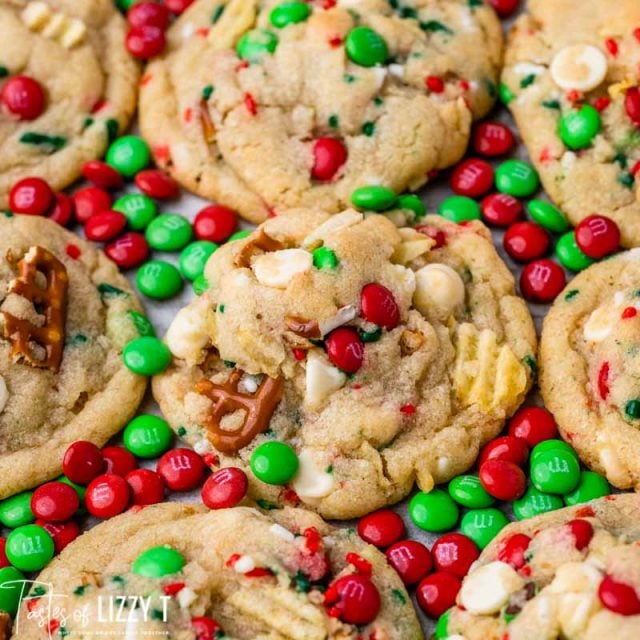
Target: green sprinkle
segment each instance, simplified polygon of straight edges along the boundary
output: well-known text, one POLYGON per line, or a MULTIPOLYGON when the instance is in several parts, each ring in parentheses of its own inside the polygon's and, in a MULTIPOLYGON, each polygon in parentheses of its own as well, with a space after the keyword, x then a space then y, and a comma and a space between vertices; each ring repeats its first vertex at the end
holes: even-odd
POLYGON ((557 100, 546 100, 542 102, 543 107, 550 109, 560 110, 561 106, 559 101, 557 100))
POLYGON ((80 596, 84 594, 86 589, 86 586, 81 585, 77 587, 76 587, 73 592, 74 595, 80 596))
POLYGON ((343 79, 346 83, 350 84, 356 81, 356 77, 350 74, 345 74, 343 75, 343 79))
POLYGON ((483 0, 469 0, 468 5, 473 8, 484 5, 483 4, 483 0))
POLYGON ((234 368, 236 364, 235 362, 228 360, 224 360, 223 363, 227 368, 234 368))
POLYGON ((212 16, 211 20, 213 24, 217 23, 224 11, 225 7, 224 5, 220 5, 220 6, 216 8, 212 16))
POLYGON ((303 593, 308 593, 311 589, 311 583, 309 579, 302 571, 298 570, 296 574, 293 578, 296 590, 303 593))
POLYGON ((376 342, 381 338, 382 332, 381 328, 379 327, 372 331, 365 331, 359 328, 359 335, 363 342, 368 343, 376 342))
POLYGON ((636 420, 636 419, 640 418, 640 400, 634 399, 629 401, 625 404, 624 411, 625 415, 630 419, 636 420))
POLYGON ((338 116, 334 114, 335 115, 331 115, 328 119, 328 126, 334 129, 338 127, 339 125, 339 120, 338 116))
POLYGON ((411 7, 403 7, 399 9, 399 13, 400 17, 405 18, 417 18, 417 10, 411 7))
POLYGON ((63 638, 67 637, 70 633, 65 626, 61 626, 58 631, 61 638, 63 638))
POLYGON ((617 152, 612 160, 616 163, 623 169, 627 168, 628 163, 627 158, 623 152, 617 152))
POLYGON ((177 435, 182 438, 185 434, 186 436, 187 431, 183 426, 179 426, 177 430, 177 435))
POLYGON ((635 179, 633 175, 629 173, 621 173, 618 178, 619 183, 628 188, 630 188, 634 185, 635 179))
POLYGON ((117 138, 119 131, 120 126, 118 120, 112 118, 105 120, 105 125, 107 134, 107 138, 109 145, 117 138))
POLYGON ((424 31, 433 32, 442 32, 451 35, 453 34, 453 31, 443 23, 436 20, 433 20, 425 22, 420 22, 419 24, 420 28, 424 31))
POLYGON ((83 123, 83 128, 82 126, 83 131, 85 130, 94 123, 94 119, 91 117, 86 117, 83 123))
POLYGON ((66 341, 66 345, 69 346, 77 346, 77 345, 86 343, 88 340, 87 336, 86 336, 82 334, 74 334, 76 335, 70 337, 68 341, 66 341))
POLYGON ((214 90, 214 88, 212 85, 208 85, 203 88, 202 93, 202 99, 206 101, 210 98, 214 90))
POLYGON ((405 605, 407 601, 405 595, 398 589, 393 589, 392 592, 393 597, 401 604, 405 605))
POLYGON ((156 333, 153 326, 146 316, 134 310, 128 310, 126 314, 134 324, 140 336, 148 336, 155 337, 156 333))
POLYGON ((384 101, 381 97, 377 96, 373 99, 373 103, 377 106, 381 106, 384 102, 384 101))
POLYGON ((51 136, 35 132, 25 132, 19 139, 20 143, 27 144, 48 147, 50 148, 52 153, 63 148, 67 143, 67 139, 62 136, 51 136))
POLYGON ((530 355, 528 355, 523 358, 523 362, 528 366, 531 371, 532 375, 535 377, 537 374, 538 370, 538 366, 536 361, 534 357, 530 355))
POLYGON ((112 582, 119 584, 125 584, 126 581, 125 580, 122 576, 118 575, 114 575, 111 579, 111 583, 112 582))
POLYGON ((13 211, 5 210, 1 212, 6 218, 10 218, 14 217, 13 211))
POLYGON ((274 510, 278 508, 277 505, 274 504, 266 500, 262 499, 261 499, 256 500, 256 501, 259 507, 265 510, 274 510))
POLYGON ((326 469, 326 473, 333 473, 333 465, 330 464, 326 469))
POLYGON ((160 620, 164 621, 164 616, 163 611, 156 609, 152 609, 151 614, 151 619, 160 620))
POLYGON ((370 137, 374 134, 375 130, 375 123, 368 121, 363 124, 362 131, 362 133, 368 137, 370 137))
POLYGON ((0 65, 0 78, 3 78, 8 76, 9 74, 7 67, 0 65))
POLYGON ((567 292, 564 297, 565 301, 569 301, 576 297, 579 293, 579 289, 574 289, 567 292))
POLYGON ((500 83, 499 88, 499 96, 501 101, 504 105, 508 105, 515 97, 513 93, 505 83, 500 83))
POLYGON ((536 74, 530 74, 526 76, 520 81, 520 87, 522 88, 526 88, 535 83, 536 79, 536 74))
POLYGON ((29 595, 31 597, 40 597, 46 594, 47 592, 45 588, 41 586, 35 586, 34 588, 30 590, 29 595))
POLYGON ((498 91, 496 86, 494 82, 487 78, 486 77, 484 81, 487 92, 490 97, 494 98, 498 95, 498 91))
POLYGON ((220 304, 217 309, 220 313, 224 313, 225 311, 225 306, 224 304, 220 304))
POLYGON ((101 283, 96 287, 103 298, 107 298, 128 295, 125 291, 107 283, 101 283))

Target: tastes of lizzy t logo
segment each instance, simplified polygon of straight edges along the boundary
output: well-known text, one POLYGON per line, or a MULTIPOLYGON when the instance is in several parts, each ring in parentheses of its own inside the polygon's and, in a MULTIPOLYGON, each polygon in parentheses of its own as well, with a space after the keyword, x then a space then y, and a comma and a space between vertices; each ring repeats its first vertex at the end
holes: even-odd
POLYGON ((51 584, 37 581, 23 580, 3 582, 0 589, 8 589, 20 592, 20 604, 15 620, 15 633, 19 633, 22 612, 26 609, 26 619, 36 624, 43 632, 42 638, 56 640, 60 638, 89 637, 129 640, 127 639, 148 637, 166 638, 170 632, 164 629, 159 630, 156 625, 149 629, 140 629, 141 625, 149 621, 167 622, 170 596, 162 595, 156 597, 146 596, 100 594, 89 602, 69 609, 69 595, 55 593, 51 584))

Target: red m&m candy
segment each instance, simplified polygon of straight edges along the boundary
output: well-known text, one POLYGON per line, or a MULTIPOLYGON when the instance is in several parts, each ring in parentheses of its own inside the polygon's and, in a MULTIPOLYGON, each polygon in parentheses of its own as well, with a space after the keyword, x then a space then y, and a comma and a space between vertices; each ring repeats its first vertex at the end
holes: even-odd
POLYGON ((171 12, 178 15, 185 11, 195 0, 165 0, 164 3, 171 12))
POLYGON ((11 210, 15 213, 33 215, 44 215, 53 203, 54 195, 48 183, 43 179, 36 177, 28 177, 18 181, 12 186, 9 196, 9 205, 11 210))
POLYGON ((6 538, 0 536, 0 569, 11 565, 6 555, 5 549, 6 545, 6 538))
POLYGON ((437 618, 454 605, 461 583, 460 579, 452 574, 443 572, 436 572, 423 579, 418 586, 416 592, 417 599, 420 606, 429 617, 437 618))
POLYGON ((491 5, 499 16, 502 18, 508 17, 510 15, 518 8, 519 0, 489 0, 491 5))
POLYGON ((149 246, 144 236, 135 232, 127 232, 106 246, 104 250, 106 255, 121 268, 126 269, 132 268, 141 264, 146 260, 149 254, 149 246))
POLYGON ((361 314, 364 319, 376 325, 390 330, 396 327, 400 321, 400 311, 392 292, 387 288, 377 283, 371 283, 364 286, 361 292, 361 314))
POLYGON ((326 340, 326 346, 328 357, 335 366, 349 373, 354 373, 358 371, 363 364, 364 356, 364 345, 357 332, 354 328, 348 327, 340 327, 330 333, 326 340))
POLYGON ((82 224, 86 224, 90 217, 96 214, 110 209, 112 201, 110 195, 105 191, 97 187, 86 187, 78 190, 72 196, 76 213, 77 220, 82 224))
POLYGON ((123 477, 132 471, 137 468, 137 461, 133 454, 122 447, 116 446, 108 446, 103 449, 102 453, 105 463, 105 472, 123 477))
POLYGON ((552 302, 560 293, 566 285, 566 278, 564 270, 556 263, 547 259, 540 259, 527 264, 520 275, 520 288, 523 295, 529 302, 546 303, 552 302))
POLYGON ((124 185, 124 180, 120 173, 103 161, 97 160, 93 160, 85 163, 82 168, 82 175, 95 186, 102 189, 115 189, 120 188, 124 185))
POLYGON ((492 496, 498 499, 510 501, 520 498, 524 494, 526 487, 526 477, 521 468, 512 462, 498 459, 490 459, 483 463, 479 469, 479 475, 480 481, 485 490, 492 496))
POLYGON ((442 571, 455 575, 459 578, 463 578, 468 572, 470 567, 477 559, 480 553, 478 547, 471 539, 464 535, 459 533, 451 533, 441 536, 434 544, 431 551, 436 569, 442 571))
POLYGON ((475 151, 481 155, 493 157, 503 155, 507 153, 513 148, 515 141, 513 134, 509 128, 501 122, 493 121, 488 121, 479 124, 474 128, 472 140, 472 144, 475 151))
POLYGON ((156 199, 175 199, 179 194, 179 187, 177 183, 173 178, 162 171, 155 169, 146 169, 136 174, 135 179, 136 186, 145 194, 156 199))
POLYGON ((545 230, 538 224, 530 222, 520 222, 514 224, 507 229, 503 239, 504 247, 507 252, 514 260, 523 261, 529 261, 540 257, 546 253, 549 247, 550 242, 549 237, 545 230))
POLYGON ((385 553, 388 562, 397 572, 405 584, 409 585, 417 583, 431 571, 433 564, 432 555, 428 548, 420 542, 412 540, 404 540, 394 544, 387 549, 385 553))
POLYGON ((494 174, 492 166, 484 160, 474 158, 470 158, 460 163, 454 170, 451 179, 451 188, 456 194, 472 197, 478 197, 488 192, 493 187, 493 178, 494 174))
POLYGON ((524 566, 526 562, 525 553, 529 546, 531 539, 528 535, 519 533, 512 535, 501 542, 498 549, 498 560, 507 563, 517 570, 524 566))
POLYGON ((149 469, 135 469, 127 474, 125 479, 130 488, 132 497, 132 503, 136 505, 146 505, 155 504, 163 501, 164 497, 164 484, 162 479, 158 473, 149 469))
POLYGON ((166 41, 164 30, 158 27, 151 25, 144 25, 130 28, 126 36, 125 43, 126 47, 130 54, 137 58, 144 59, 148 59, 158 55, 165 49, 166 41))
POLYGON ((155 2, 144 2, 137 2, 130 7, 127 14, 127 19, 130 25, 134 27, 153 26, 165 31, 169 24, 170 16, 169 11, 165 5, 155 2))
POLYGON ((93 443, 86 441, 76 441, 69 446, 64 455, 62 465, 63 471, 67 478, 73 482, 78 484, 85 485, 102 473, 105 464, 103 454, 93 443))
POLYGON ((396 513, 388 509, 383 509, 363 517, 358 524, 358 532, 361 538, 367 542, 379 548, 385 548, 397 541, 405 532, 404 524, 401 517, 396 513))
POLYGON ((121 513, 127 508, 130 497, 130 491, 129 486, 125 479, 118 475, 108 473, 99 476, 92 481, 87 488, 85 496, 85 505, 90 514, 100 518, 109 518, 121 513))
POLYGON ((541 407, 530 406, 532 407, 524 407, 517 411, 511 419, 508 431, 509 435, 524 439, 531 449, 540 442, 551 439, 556 438, 558 434, 556 424, 554 419, 550 412, 541 407))
POLYGON ((237 223, 237 216, 234 211, 226 207, 219 205, 211 205, 202 209, 196 216, 193 223, 194 233, 199 240, 207 240, 219 244, 224 242, 233 234, 236 229, 237 223))
POLYGON ((519 200, 514 197, 507 194, 499 193, 495 193, 487 196, 481 201, 481 211, 484 221, 489 224, 501 227, 506 227, 517 221, 522 215, 523 207, 519 200))
POLYGON ((589 257, 595 259, 600 259, 618 250, 620 243, 620 232, 616 223, 608 217, 599 215, 590 215, 581 221, 575 229, 575 237, 578 247, 589 257))
POLYGON ((587 520, 581 519, 576 519, 569 521, 566 525, 571 535, 574 539, 576 548, 579 550, 585 549, 589 544, 594 534, 593 526, 587 520))
POLYGON ((613 577, 606 575, 600 584, 598 592, 599 598, 604 607, 617 614, 625 616, 640 615, 640 599, 636 590, 633 586, 616 580, 613 577))
POLYGON ((87 239, 98 242, 104 242, 116 237, 126 226, 127 222, 126 218, 121 212, 110 210, 106 210, 92 216, 87 220, 84 231, 87 239))
POLYGON ((212 618, 204 616, 199 616, 191 619, 191 627, 196 635, 195 640, 216 640, 222 633, 222 627, 212 618))
POLYGON ((69 519, 75 514, 79 507, 79 499, 78 494, 72 486, 62 482, 49 482, 42 485, 35 490, 31 498, 31 510, 36 517, 48 522, 61 522, 69 519))
POLYGON ((313 148, 314 163, 311 172, 312 177, 318 180, 327 181, 333 179, 339 170, 347 160, 347 150, 343 143, 335 138, 326 137, 315 140, 313 148))
POLYGON ((330 614, 349 624, 360 625, 365 625, 375 620, 379 612, 381 604, 379 592, 371 580, 366 576, 359 574, 353 574, 340 577, 330 585, 325 594, 325 604, 328 608, 330 614))
POLYGON ((174 491, 189 491, 197 487, 203 479, 206 467, 201 457, 192 450, 184 448, 177 448, 166 452, 160 459, 157 466, 157 471, 163 479, 168 488, 174 491))
POLYGON ((56 192, 54 195, 54 201, 52 207, 46 212, 46 216, 61 226, 67 226, 72 220, 74 211, 73 210, 73 201, 69 196, 61 192, 56 192))
POLYGON ((69 544, 79 536, 81 532, 80 527, 74 520, 69 520, 65 522, 46 522, 40 518, 35 521, 36 525, 40 526, 48 532, 52 538, 54 543, 55 553, 58 554, 69 544))
POLYGON ((45 106, 45 94, 39 82, 28 76, 13 76, 6 81, 0 92, 0 100, 6 109, 20 120, 29 121, 36 119, 43 113, 45 106))
POLYGON ((203 503, 210 509, 214 509, 229 508, 237 505, 245 496, 248 488, 248 482, 246 474, 241 469, 234 467, 227 467, 219 470, 212 474, 205 482, 202 489, 201 495, 203 503))
POLYGON ((478 462, 478 466, 482 466, 486 461, 495 459, 508 461, 520 466, 524 465, 528 461, 529 449, 525 440, 511 436, 503 436, 497 438, 485 445, 480 454, 478 462))

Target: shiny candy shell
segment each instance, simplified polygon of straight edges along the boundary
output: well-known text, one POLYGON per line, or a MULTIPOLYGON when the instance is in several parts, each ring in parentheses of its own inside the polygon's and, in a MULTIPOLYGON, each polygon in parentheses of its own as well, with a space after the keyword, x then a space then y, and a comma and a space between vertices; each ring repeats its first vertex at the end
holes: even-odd
POLYGON ((78 494, 70 485, 60 482, 48 482, 38 487, 34 492, 31 498, 31 510, 36 517, 48 522, 61 522, 69 519, 76 513, 80 505, 78 494))
POLYGON ((513 134, 509 128, 501 122, 493 121, 488 121, 477 124, 473 132, 472 142, 474 150, 481 155, 492 157, 504 155, 512 149, 515 143, 515 139, 513 134))
POLYGON ((556 263, 547 259, 540 259, 531 262, 525 266, 520 275, 520 289, 523 295, 529 302, 542 303, 544 304, 552 302, 560 293, 564 288, 566 284, 566 277, 563 269, 556 263))
POLYGON ((500 227, 507 227, 517 221, 522 216, 523 208, 519 200, 509 195, 501 193, 495 193, 487 196, 483 199, 480 205, 483 219, 486 223, 500 227))
POLYGON ((582 220, 575 229, 575 238, 577 246, 581 249, 584 254, 593 259, 600 259, 618 250, 620 243, 620 231, 616 223, 608 217, 600 215, 590 215, 582 220))
POLYGON ((5 549, 8 559, 15 568, 21 571, 38 571, 45 567, 52 558, 55 552, 55 546, 51 535, 43 528, 34 524, 28 524, 15 529, 8 535, 5 549))
POLYGON ((132 568, 132 573, 149 578, 159 578, 180 572, 184 566, 186 561, 183 555, 175 549, 167 545, 163 545, 150 548, 140 554, 134 562, 132 568))
POLYGON ((217 471, 207 478, 202 488, 201 497, 204 504, 211 509, 218 509, 234 507, 243 499, 246 494, 248 487, 248 480, 246 474, 241 469, 234 467, 226 467, 217 471))
POLYGON ((493 184, 494 175, 492 166, 487 162, 483 160, 475 158, 469 158, 460 163, 454 170, 451 179, 451 187, 454 192, 460 195, 467 196, 475 198, 483 195, 489 191, 493 184))
POLYGON ((394 328, 400 323, 400 311, 393 294, 389 289, 378 283, 371 283, 364 286, 361 292, 361 312, 362 316, 366 321, 389 330, 394 328))
POLYGON ((514 260, 523 261, 528 261, 539 258, 548 251, 550 243, 550 238, 544 229, 540 226, 531 222, 525 221, 516 223, 507 229, 503 241, 504 247, 507 252, 514 260))
POLYGON ((85 499, 86 507, 90 514, 99 518, 110 518, 123 512, 128 507, 130 496, 130 491, 129 486, 124 478, 114 474, 103 474, 93 479, 87 488, 85 499))
POLYGON ((531 407, 524 407, 517 411, 511 419, 509 425, 508 433, 512 436, 524 439, 531 448, 543 441, 556 438, 558 434, 556 423, 551 413, 543 407, 529 406, 531 407))
POLYGON ((423 579, 419 584, 416 590, 416 594, 419 605, 428 616, 436 618, 442 615, 451 607, 455 604, 456 597, 461 587, 461 583, 460 579, 450 573, 442 572, 436 572, 423 579))
POLYGON ((367 542, 379 548, 384 548, 389 546, 401 538, 405 531, 404 524, 401 517, 396 513, 388 509, 384 509, 373 513, 362 518, 358 524, 358 532, 361 538, 367 542))
POLYGON ((120 268, 127 269, 138 266, 146 260, 149 254, 149 247, 143 235, 135 232, 128 232, 106 245, 104 250, 107 257, 117 264, 120 268))
POLYGON ((521 468, 512 462, 506 460, 494 459, 489 459, 480 466, 479 475, 482 485, 489 494, 500 500, 511 501, 522 496, 526 488, 526 477, 521 468))
POLYGON ((178 448, 167 451, 160 459, 157 466, 157 472, 162 478, 169 489, 180 492, 189 491, 193 490, 202 482, 206 469, 206 467, 201 457, 194 450, 183 448, 178 448))
POLYGON ((394 544, 387 549, 385 553, 388 562, 399 574, 405 585, 416 584, 430 572, 433 564, 432 555, 428 548, 420 542, 413 540, 403 540, 394 544))
POLYGON ((326 340, 326 348, 328 357, 333 364, 340 369, 348 373, 354 373, 358 371, 363 364, 365 351, 363 342, 356 329, 349 327, 339 327, 330 333, 326 340))
POLYGON ((435 566, 438 571, 444 571, 452 574, 462 579, 468 572, 470 567, 478 558, 480 554, 478 547, 471 539, 464 535, 459 533, 449 533, 440 537, 433 545, 432 550, 432 554, 435 566))

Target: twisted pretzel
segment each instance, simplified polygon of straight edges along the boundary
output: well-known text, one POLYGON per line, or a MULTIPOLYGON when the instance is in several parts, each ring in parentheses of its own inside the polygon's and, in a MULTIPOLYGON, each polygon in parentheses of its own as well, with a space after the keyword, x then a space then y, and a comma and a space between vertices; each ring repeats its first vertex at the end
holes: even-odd
MULTIPOLYGON (((1 312, 4 318, 3 335, 12 342, 12 355, 16 361, 22 360, 34 367, 47 368, 55 372, 59 370, 63 354, 68 280, 66 268, 51 252, 40 246, 33 246, 18 263, 18 276, 10 282, 8 291, 23 297, 30 301, 45 318, 44 326, 37 326, 28 320, 19 318, 8 312, 1 312), (42 360, 36 357, 29 343, 36 343, 45 350, 46 355, 42 360), (46 288, 41 288, 36 281, 36 276, 40 271, 46 279, 46 288)), ((8 262, 15 262, 14 258, 10 252, 7 256, 8 262)))
POLYGON ((234 453, 246 446, 259 434, 266 431, 274 411, 282 398, 283 388, 283 382, 281 377, 275 378, 265 376, 255 394, 246 394, 237 389, 244 373, 236 368, 225 383, 217 384, 205 379, 197 383, 196 392, 211 399, 214 404, 213 408, 206 421, 209 439, 217 450, 224 453, 234 453), (223 417, 241 409, 246 411, 245 418, 241 428, 235 431, 228 431, 221 428, 221 421, 223 417))

